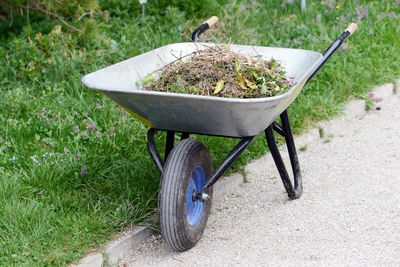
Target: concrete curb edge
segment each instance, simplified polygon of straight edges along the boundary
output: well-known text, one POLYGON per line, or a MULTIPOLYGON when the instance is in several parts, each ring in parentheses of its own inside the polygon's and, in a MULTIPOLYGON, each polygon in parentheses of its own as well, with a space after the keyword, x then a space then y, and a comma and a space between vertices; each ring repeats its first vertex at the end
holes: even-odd
MULTIPOLYGON (((134 247, 154 234, 154 231, 146 227, 138 227, 123 233, 122 237, 112 241, 105 245, 102 253, 91 253, 82 258, 78 264, 71 266, 82 267, 98 267, 118 264, 119 259, 123 258, 125 255, 129 254, 134 247)), ((217 201, 227 195, 232 193, 236 187, 238 187, 244 180, 243 176, 239 173, 235 173, 229 176, 224 177, 214 185, 213 199, 217 201)))

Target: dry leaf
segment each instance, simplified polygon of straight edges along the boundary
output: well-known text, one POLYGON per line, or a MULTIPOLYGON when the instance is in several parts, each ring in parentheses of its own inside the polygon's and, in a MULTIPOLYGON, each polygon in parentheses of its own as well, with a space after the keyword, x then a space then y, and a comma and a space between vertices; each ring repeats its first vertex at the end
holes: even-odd
POLYGON ((214 95, 221 91, 223 88, 224 84, 224 80, 219 80, 217 83, 215 90, 213 94, 214 95))

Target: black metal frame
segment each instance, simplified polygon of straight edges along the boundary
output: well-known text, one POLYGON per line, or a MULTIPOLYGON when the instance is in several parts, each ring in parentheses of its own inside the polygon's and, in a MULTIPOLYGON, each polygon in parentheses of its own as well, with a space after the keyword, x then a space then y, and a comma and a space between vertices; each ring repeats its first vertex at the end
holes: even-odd
MULTIPOLYGON (((294 199, 299 198, 302 192, 302 182, 299 163, 293 137, 287 112, 285 110, 280 116, 282 122, 282 126, 275 122, 270 125, 265 129, 265 133, 268 145, 276 165, 281 177, 282 181, 290 199, 294 199), (285 166, 276 143, 273 130, 285 138, 288 151, 293 172, 294 186, 293 186, 285 166)), ((172 131, 150 128, 147 134, 147 147, 150 155, 153 161, 160 173, 163 172, 164 163, 174 146, 175 132, 172 131), (165 155, 163 161, 156 147, 154 137, 158 131, 166 131, 165 155)), ((204 187, 207 188, 211 187, 258 136, 242 137, 241 140, 228 154, 216 169, 204 187)), ((181 140, 189 137, 190 133, 181 133, 181 140)))
POLYGON ((208 23, 204 23, 201 25, 193 31, 191 38, 192 41, 194 42, 198 42, 199 40, 199 36, 208 29, 209 29, 209 27, 208 23))
POLYGON ((302 180, 300 168, 293 136, 288 115, 286 110, 280 115, 282 126, 275 122, 272 123, 265 131, 267 142, 269 148, 287 193, 290 199, 296 199, 300 197, 302 193, 302 180), (285 138, 293 174, 294 186, 291 181, 283 161, 276 143, 273 131, 277 132, 279 134, 285 138))
MULTIPOLYGON (((282 126, 275 122, 271 124, 264 130, 266 137, 267 143, 289 198, 296 199, 300 197, 302 193, 302 180, 300 168, 293 136, 287 111, 286 110, 280 114, 282 126), (290 178, 278 148, 274 135, 274 131, 285 138, 293 174, 294 185, 290 178)), ((212 186, 244 151, 258 136, 242 137, 241 140, 228 154, 216 169, 204 187, 208 188, 212 186)), ((166 160, 174 145, 175 131, 163 130, 151 128, 147 134, 147 146, 150 156, 161 174, 163 171, 164 162, 161 157, 154 142, 154 137, 157 131, 167 131, 164 160, 166 160)), ((333 54, 351 34, 349 31, 344 31, 332 44, 324 53, 322 62, 316 68, 306 81, 305 86, 310 80, 333 54)), ((208 23, 204 23, 195 30, 192 35, 192 41, 197 42, 201 33, 205 32, 209 27, 208 23)), ((188 138, 191 133, 181 132, 181 140, 188 138)))

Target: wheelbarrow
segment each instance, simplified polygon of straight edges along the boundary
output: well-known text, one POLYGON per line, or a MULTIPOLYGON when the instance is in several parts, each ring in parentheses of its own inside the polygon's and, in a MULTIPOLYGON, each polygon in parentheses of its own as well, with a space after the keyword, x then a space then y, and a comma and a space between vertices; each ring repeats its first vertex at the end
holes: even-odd
POLYGON ((302 89, 341 45, 357 28, 356 24, 351 24, 323 54, 308 50, 240 45, 230 45, 233 51, 260 57, 266 60, 273 58, 285 66, 288 76, 293 77, 295 85, 284 94, 272 97, 249 99, 240 99, 149 91, 143 90, 139 83, 145 76, 158 70, 164 66, 197 50, 206 48, 215 44, 198 42, 200 34, 217 22, 218 18, 212 17, 196 29, 192 35, 192 42, 170 44, 91 73, 83 77, 82 81, 85 86, 101 91, 149 127, 147 134, 147 145, 148 151, 161 176, 158 198, 158 209, 161 234, 168 244, 177 251, 184 251, 193 247, 200 239, 205 228, 211 208, 213 185, 242 153, 261 133, 265 132, 267 143, 289 198, 296 199, 302 195, 302 180, 299 163, 287 111, 288 106, 293 102, 302 89), (235 138, 240 140, 214 171, 210 155, 203 143, 189 137, 194 134, 235 138), (290 178, 275 141, 274 131, 285 138, 294 178, 290 178), (166 132, 165 153, 163 160, 155 144, 155 134, 162 131, 166 132), (175 134, 180 134, 180 142, 174 146, 175 134), (280 115, 281 125, 274 121, 280 115))

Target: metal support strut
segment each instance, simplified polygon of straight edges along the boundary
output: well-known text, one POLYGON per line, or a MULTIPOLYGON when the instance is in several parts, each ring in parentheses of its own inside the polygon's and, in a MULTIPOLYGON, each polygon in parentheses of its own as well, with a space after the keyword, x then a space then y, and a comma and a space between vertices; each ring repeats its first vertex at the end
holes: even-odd
MULTIPOLYGON (((161 156, 156 147, 154 137, 158 130, 154 128, 150 128, 147 133, 147 141, 146 143, 148 151, 156 167, 161 174, 163 172, 164 162, 167 158, 169 154, 174 147, 175 132, 173 131, 167 131, 166 138, 165 150, 164 161, 162 160, 161 156)), ((189 138, 190 134, 188 133, 182 133, 181 137, 181 141, 187 138, 189 138)))
MULTIPOLYGON (((208 188, 212 186, 223 174, 232 164, 245 150, 255 139, 258 136, 247 137, 241 138, 241 141, 235 146, 221 163, 215 170, 210 178, 204 186, 204 188, 208 188)), ((153 128, 148 130, 147 137, 147 148, 150 155, 159 172, 163 173, 164 163, 174 146, 174 141, 175 131, 167 131, 166 140, 164 162, 159 153, 155 144, 154 137, 158 130, 153 128)), ((182 133, 181 140, 189 138, 189 133, 182 133)))
POLYGON ((147 133, 147 141, 146 143, 148 151, 156 167, 160 173, 162 173, 164 164, 162 159, 159 153, 155 144, 154 137, 157 131, 156 129, 152 128, 150 128, 147 133))
POLYGON ((271 153, 278 170, 287 193, 290 199, 297 199, 301 196, 302 192, 302 180, 299 163, 295 146, 288 116, 286 109, 280 116, 282 123, 282 127, 276 123, 271 124, 265 131, 267 142, 271 153), (281 135, 285 137, 287 147, 289 155, 293 173, 294 187, 291 181, 283 161, 276 143, 273 131, 275 131, 281 135))
MULTIPOLYGON (((287 111, 285 110, 280 116, 282 122, 282 126, 274 122, 266 128, 265 133, 267 142, 271 153, 280 175, 284 186, 290 199, 296 199, 300 197, 302 193, 302 180, 299 163, 287 111), (285 138, 290 160, 293 173, 294 187, 291 181, 277 146, 274 135, 274 131, 276 132, 285 138)), ((258 136, 242 137, 240 142, 234 147, 213 173, 210 178, 204 186, 204 188, 209 188, 218 180, 229 167, 258 136)), ((154 140, 154 136, 158 129, 150 128, 147 134, 147 146, 149 153, 159 172, 163 172, 164 163, 156 147, 154 140)), ((167 131, 166 139, 165 160, 174 146, 174 140, 175 132, 171 131, 167 131)), ((182 133, 181 140, 189 137, 189 133, 182 133)))

